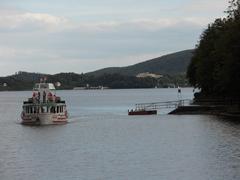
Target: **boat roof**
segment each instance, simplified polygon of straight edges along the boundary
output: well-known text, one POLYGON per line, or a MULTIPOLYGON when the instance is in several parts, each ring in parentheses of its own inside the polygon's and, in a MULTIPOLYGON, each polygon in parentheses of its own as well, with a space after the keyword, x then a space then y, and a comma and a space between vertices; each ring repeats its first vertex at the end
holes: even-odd
POLYGON ((36 83, 33 89, 34 90, 39 91, 37 90, 44 89, 55 90, 55 88, 54 84, 50 83, 36 83))

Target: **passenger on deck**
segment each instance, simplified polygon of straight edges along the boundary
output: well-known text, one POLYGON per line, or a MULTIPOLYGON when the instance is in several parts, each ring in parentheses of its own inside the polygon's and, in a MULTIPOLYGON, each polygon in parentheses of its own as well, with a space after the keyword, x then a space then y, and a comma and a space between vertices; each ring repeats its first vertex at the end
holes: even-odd
POLYGON ((178 89, 178 93, 181 93, 181 90, 179 86, 178 89))
POLYGON ((34 104, 36 100, 36 93, 34 92, 32 96, 33 102, 34 104))
POLYGON ((43 91, 43 101, 45 104, 46 100, 46 93, 47 92, 43 91))
POLYGON ((40 92, 38 92, 37 100, 39 104, 40 102, 40 92))
POLYGON ((48 101, 52 102, 53 101, 53 97, 51 92, 49 92, 48 95, 48 101))

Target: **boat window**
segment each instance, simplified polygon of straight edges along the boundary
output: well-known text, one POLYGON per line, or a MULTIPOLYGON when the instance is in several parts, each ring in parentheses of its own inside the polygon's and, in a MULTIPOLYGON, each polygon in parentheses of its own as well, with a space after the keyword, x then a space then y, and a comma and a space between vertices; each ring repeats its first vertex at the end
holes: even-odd
POLYGON ((43 113, 47 112, 47 107, 43 106, 45 107, 41 107, 41 112, 43 113))
POLYGON ((56 113, 55 107, 51 107, 50 112, 52 113, 56 113))
POLYGON ((39 84, 35 84, 34 88, 32 89, 37 90, 39 89, 39 84))
POLYGON ((40 84, 40 88, 43 89, 44 89, 48 88, 47 84, 40 84))
POLYGON ((53 84, 51 83, 48 84, 49 87, 47 87, 51 90, 55 90, 55 88, 53 84))
POLYGON ((33 108, 31 106, 30 108, 30 114, 34 113, 33 112, 33 108))

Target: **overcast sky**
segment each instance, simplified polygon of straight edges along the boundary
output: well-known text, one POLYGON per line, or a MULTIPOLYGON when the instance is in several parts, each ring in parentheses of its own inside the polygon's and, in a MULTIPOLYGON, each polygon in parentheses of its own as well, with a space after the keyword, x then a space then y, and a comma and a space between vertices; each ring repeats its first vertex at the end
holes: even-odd
POLYGON ((216 18, 225 16, 224 12, 227 7, 227 0, 120 0, 15 0, 0 0, 0 76, 13 74, 18 71, 24 71, 48 73, 52 74, 62 72, 74 72, 78 73, 87 72, 110 66, 122 66, 134 64, 143 61, 169 53, 187 49, 194 48, 203 29, 216 18))

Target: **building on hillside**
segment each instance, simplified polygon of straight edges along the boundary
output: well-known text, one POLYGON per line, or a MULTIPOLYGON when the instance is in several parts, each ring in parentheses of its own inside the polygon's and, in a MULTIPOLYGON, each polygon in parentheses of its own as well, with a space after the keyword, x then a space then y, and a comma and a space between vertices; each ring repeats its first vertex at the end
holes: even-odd
POLYGON ((145 78, 149 77, 158 79, 163 77, 163 75, 153 74, 155 73, 143 72, 145 73, 140 73, 135 77, 140 78, 145 78))

